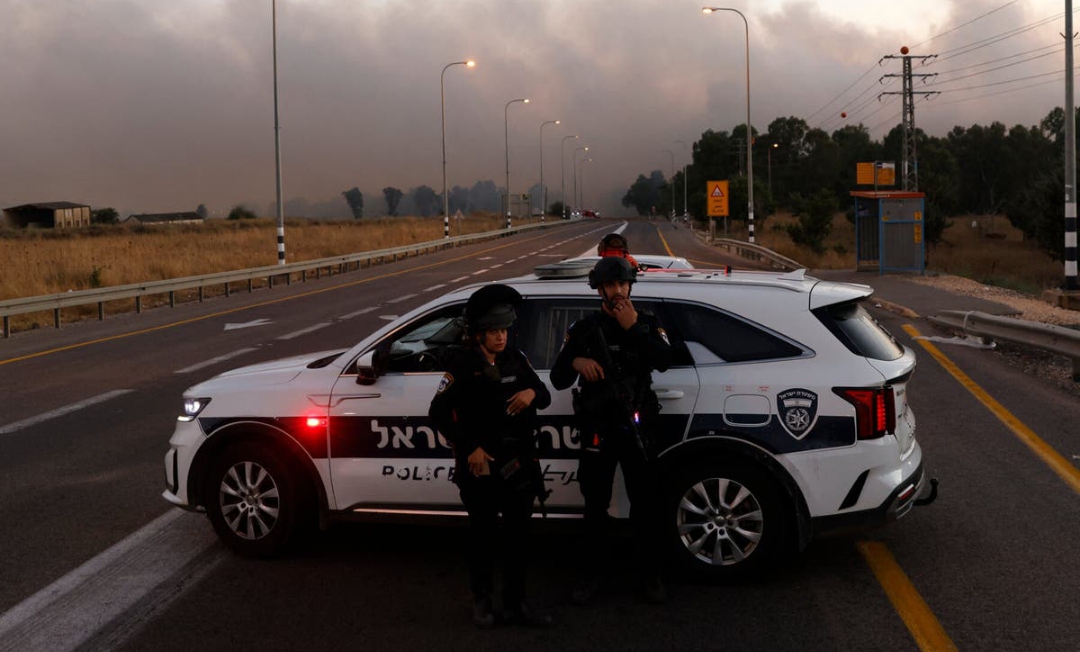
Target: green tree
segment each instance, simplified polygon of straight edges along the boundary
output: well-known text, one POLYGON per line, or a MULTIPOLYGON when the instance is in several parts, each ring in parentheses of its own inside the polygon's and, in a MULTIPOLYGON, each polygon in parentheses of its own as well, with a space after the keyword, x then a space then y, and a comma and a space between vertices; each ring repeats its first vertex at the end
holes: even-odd
POLYGON ((787 225, 786 229, 794 242, 808 247, 816 253, 823 253, 825 249, 824 242, 830 233, 832 226, 832 218, 837 208, 835 196, 830 189, 821 189, 806 199, 799 198, 797 202, 798 218, 798 223, 787 225))
POLYGON ((387 206, 389 216, 397 216, 397 210, 403 196, 403 192, 399 189, 395 187, 386 187, 382 190, 387 206))
POLYGON ((95 224, 117 224, 119 221, 119 216, 117 211, 111 207, 96 209, 91 212, 91 222, 95 224))
POLYGON ((255 213, 241 204, 238 204, 231 209, 227 217, 228 220, 254 219, 257 217, 255 213))
POLYGON ((208 219, 208 211, 207 207, 203 204, 199 204, 195 211, 198 216, 203 219, 208 219))
POLYGON ((341 193, 345 199, 355 220, 360 220, 363 216, 364 201, 362 192, 356 187, 350 189, 341 193))
POLYGON ((426 185, 422 185, 413 189, 413 201, 419 214, 424 217, 430 216, 440 197, 432 188, 426 185))
POLYGON ((641 216, 650 215, 654 209, 660 215, 661 196, 660 189, 664 184, 663 173, 659 170, 654 170, 648 178, 641 173, 621 200, 623 207, 632 207, 641 216))

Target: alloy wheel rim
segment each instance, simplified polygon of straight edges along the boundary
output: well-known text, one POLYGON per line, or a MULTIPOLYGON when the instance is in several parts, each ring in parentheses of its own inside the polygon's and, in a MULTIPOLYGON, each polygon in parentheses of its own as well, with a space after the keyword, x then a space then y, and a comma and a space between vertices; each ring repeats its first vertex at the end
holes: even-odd
POLYGON ((219 503, 222 515, 231 531, 240 538, 247 540, 256 540, 264 538, 272 531, 278 520, 280 508, 280 497, 278 487, 272 476, 264 467, 253 461, 244 461, 231 466, 222 479, 219 489, 219 503))
POLYGON ((757 497, 741 483, 725 478, 710 478, 699 481, 686 490, 679 503, 677 514, 677 527, 680 541, 691 555, 700 561, 715 566, 731 566, 744 562, 758 548, 764 528, 763 512, 757 497))

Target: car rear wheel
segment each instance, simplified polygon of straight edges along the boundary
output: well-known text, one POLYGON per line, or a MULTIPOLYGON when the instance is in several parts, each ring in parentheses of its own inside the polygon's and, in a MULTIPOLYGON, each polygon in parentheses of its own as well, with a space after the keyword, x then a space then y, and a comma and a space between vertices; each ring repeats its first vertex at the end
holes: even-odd
POLYGON ((285 463, 282 455, 272 447, 254 442, 245 442, 229 447, 213 466, 206 487, 208 492, 205 502, 208 515, 219 538, 231 549, 242 556, 259 558, 272 557, 285 551, 298 538, 303 507, 303 495, 298 479, 285 463))
POLYGON ((733 462, 700 463, 689 469, 671 483, 665 504, 664 516, 669 524, 669 539, 681 566, 693 576, 711 580, 728 580, 756 575, 785 548, 789 529, 778 489, 775 483, 757 467, 733 462))

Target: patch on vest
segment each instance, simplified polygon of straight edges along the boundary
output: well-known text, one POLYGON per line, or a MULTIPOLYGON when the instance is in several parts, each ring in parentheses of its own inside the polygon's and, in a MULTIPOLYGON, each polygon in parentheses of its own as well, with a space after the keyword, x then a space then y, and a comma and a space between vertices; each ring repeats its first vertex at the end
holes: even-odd
POLYGON ((444 373, 444 374, 438 385, 436 394, 440 394, 442 393, 451 386, 454 380, 453 376, 449 373, 444 373))
POLYGON ((777 406, 781 424, 787 433, 799 441, 808 434, 816 423, 818 402, 818 395, 810 390, 802 389, 791 389, 777 394, 777 406))

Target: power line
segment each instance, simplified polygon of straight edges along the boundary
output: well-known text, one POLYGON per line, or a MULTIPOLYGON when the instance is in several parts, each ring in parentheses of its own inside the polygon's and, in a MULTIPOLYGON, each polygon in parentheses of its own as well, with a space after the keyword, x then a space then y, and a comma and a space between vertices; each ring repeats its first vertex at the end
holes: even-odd
POLYGON ((960 88, 939 90, 935 92, 942 93, 949 93, 967 90, 972 90, 976 89, 1002 85, 1021 81, 1049 76, 1062 74, 1061 70, 1032 75, 996 82, 960 88))
POLYGON ((940 71, 936 74, 943 75, 991 64, 1040 51, 1052 48, 1058 48, 1055 52, 1060 52, 1064 50, 1064 44, 1053 44, 1041 47, 1000 58, 979 63, 971 64, 957 68, 945 71, 940 71))
POLYGON ((877 67, 877 64, 873 65, 850 85, 839 94, 805 119, 808 121, 818 114, 842 96, 864 78, 877 67))
MULTIPOLYGON (((929 87, 937 86, 941 84, 946 84, 964 79, 989 73, 1007 68, 1062 52, 1065 48, 1061 46, 1061 49, 1000 66, 959 76, 949 79, 931 82, 925 85, 929 87)), ((939 75, 946 73, 938 73, 939 75)))
POLYGON ((1019 0, 1012 0, 969 21, 933 36, 926 40, 913 46, 912 49, 915 49, 940 37, 958 30, 1007 7, 1017 2, 1019 0))
MULTIPOLYGON (((925 67, 936 65, 944 61, 981 49, 1027 32, 1065 16, 1063 12, 1029 24, 951 49, 941 52, 935 60, 925 64, 925 67)), ((1074 10, 1074 14, 1080 10, 1074 10)))
MULTIPOLYGON (((1053 83, 1059 83, 1064 80, 1064 76, 1062 72, 1062 78, 1058 79, 1052 79, 1022 86, 1015 88, 1002 90, 990 93, 963 98, 945 102, 937 102, 930 106, 941 106, 945 106, 993 96, 1015 92, 1026 89, 1045 85, 1053 83)), ((1074 76, 1080 77, 1080 72, 1074 76)))

